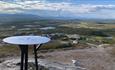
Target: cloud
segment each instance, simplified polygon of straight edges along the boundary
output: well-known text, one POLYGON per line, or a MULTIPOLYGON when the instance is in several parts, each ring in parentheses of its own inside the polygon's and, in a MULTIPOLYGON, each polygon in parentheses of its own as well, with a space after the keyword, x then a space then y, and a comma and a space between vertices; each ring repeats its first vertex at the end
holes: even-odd
POLYGON ((76 13, 89 13, 98 11, 104 9, 115 9, 115 5, 97 5, 85 4, 77 5, 70 3, 63 2, 59 3, 51 3, 43 1, 42 2, 40 1, 26 1, 24 2, 18 3, 24 6, 24 9, 30 9, 45 10, 50 10, 57 11, 57 10, 69 12, 78 14, 76 13))
MULTIPOLYGON (((50 13, 51 14, 49 15, 53 15, 53 12, 49 13, 51 12, 48 11, 54 11, 55 15, 54 16, 57 14, 61 13, 61 15, 64 15, 64 12, 68 12, 65 14, 67 15, 67 13, 69 13, 68 15, 72 14, 73 16, 73 14, 77 16, 79 14, 85 14, 94 13, 98 11, 105 10, 105 9, 108 10, 115 10, 115 5, 100 5, 84 4, 80 4, 78 5, 70 3, 62 2, 58 3, 54 3, 46 2, 45 0, 41 1, 40 0, 38 1, 31 1, 17 2, 18 1, 14 2, 10 3, 12 2, 6 2, 0 1, 0 13, 30 13, 32 14, 33 12, 33 15, 35 10, 36 14, 37 15, 41 13, 42 14, 44 14, 44 12, 49 12, 46 14, 50 13), (39 13, 42 9, 43 11, 39 13), (38 14, 37 13, 38 11, 38 14)), ((111 14, 110 12, 109 14, 111 14)))

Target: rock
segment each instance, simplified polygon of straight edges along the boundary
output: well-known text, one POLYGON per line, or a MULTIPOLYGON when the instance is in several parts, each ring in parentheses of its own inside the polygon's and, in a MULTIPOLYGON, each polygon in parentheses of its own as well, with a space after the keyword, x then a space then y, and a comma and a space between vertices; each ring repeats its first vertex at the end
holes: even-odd
POLYGON ((42 59, 46 58, 44 56, 40 55, 39 54, 38 58, 42 59))
POLYGON ((20 63, 16 63, 17 67, 18 66, 22 63, 18 62, 20 63))
MULTIPOLYGON (((74 66, 70 64, 65 64, 53 61, 51 61, 44 59, 38 59, 38 62, 39 70, 82 70, 86 69, 79 66, 74 66)), ((4 70, 19 70, 20 68, 20 59, 11 59, 13 60, 8 60, 4 61, 1 65, 3 66, 0 66, 0 67, 4 66, 3 70, 5 67, 6 69, 4 70)), ((34 59, 29 59, 28 65, 28 69, 31 70, 35 70, 36 69, 34 61, 34 59)))
MULTIPOLYGON (((28 65, 28 69, 31 70, 36 70, 35 64, 33 62, 29 62, 28 65)), ((45 66, 38 65, 39 70, 50 70, 48 68, 44 67, 45 66)))
POLYGON ((5 61, 4 59, 1 59, 0 62, 1 63, 5 61))
POLYGON ((72 63, 76 66, 80 66, 80 62, 77 60, 72 60, 72 63))
POLYGON ((47 69, 52 70, 61 70, 54 67, 50 67, 47 69))

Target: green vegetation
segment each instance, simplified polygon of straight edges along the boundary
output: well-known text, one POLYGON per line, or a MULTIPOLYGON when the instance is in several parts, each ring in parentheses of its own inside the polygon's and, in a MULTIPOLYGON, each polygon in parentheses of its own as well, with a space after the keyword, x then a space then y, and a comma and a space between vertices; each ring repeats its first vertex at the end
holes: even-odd
POLYGON ((5 45, 2 47, 0 47, 0 57, 5 57, 15 55, 19 54, 19 50, 18 52, 19 49, 15 46, 13 45, 5 45))
POLYGON ((52 42, 45 44, 40 48, 46 50, 50 49, 54 49, 67 48, 72 47, 72 45, 68 43, 64 44, 59 41, 52 41, 52 42))
MULTIPOLYGON (((111 24, 109 21, 105 23, 105 21, 101 22, 91 21, 72 20, 67 20, 69 21, 65 20, 36 20, 34 21, 29 22, 25 21, 15 22, 10 23, 0 24, 0 38, 2 39, 9 36, 18 35, 28 35, 32 34, 36 35, 49 34, 54 34, 58 33, 69 34, 76 34, 80 35, 79 44, 75 45, 73 45, 69 43, 65 44, 67 43, 62 43, 60 42, 65 40, 70 41, 69 40, 68 38, 65 39, 65 36, 62 35, 61 37, 53 36, 56 37, 52 39, 55 41, 51 41, 51 42, 44 45, 39 49, 42 50, 52 49, 67 48, 74 47, 78 48, 82 48, 86 47, 84 48, 88 47, 84 45, 86 45, 86 43, 101 44, 114 44, 115 42, 115 23, 114 25, 115 20, 114 22, 113 20, 111 24), (57 28, 55 29, 45 30, 41 30, 38 28, 46 27, 50 27, 48 26, 55 27, 57 28)), ((16 51, 20 49, 16 47, 11 45, 7 45, 7 47, 5 44, 5 47, 0 47, 0 57, 4 56, 3 54, 9 53, 7 55, 11 53, 19 53, 19 51, 16 51), (10 47, 11 46, 13 47, 10 47)), ((29 51, 32 52, 32 50, 29 51)))
POLYGON ((96 36, 91 36, 87 37, 87 41, 86 39, 87 42, 97 44, 95 43, 100 44, 114 44, 115 43, 115 39, 113 38, 104 37, 96 36))
POLYGON ((91 22, 84 22, 82 21, 78 24, 73 23, 69 24, 63 24, 59 26, 61 26, 73 28, 83 28, 96 29, 111 29, 115 28, 115 24, 108 24, 110 23, 106 24, 102 24, 94 22, 93 23, 91 22))

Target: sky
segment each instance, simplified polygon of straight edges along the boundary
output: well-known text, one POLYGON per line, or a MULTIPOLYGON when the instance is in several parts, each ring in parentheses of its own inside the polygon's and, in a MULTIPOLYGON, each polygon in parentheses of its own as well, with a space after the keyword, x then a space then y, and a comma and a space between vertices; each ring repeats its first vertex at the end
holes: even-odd
POLYGON ((42 17, 58 17, 75 18, 94 18, 111 19, 115 19, 115 0, 0 0, 0 14, 28 14, 36 15, 42 17))

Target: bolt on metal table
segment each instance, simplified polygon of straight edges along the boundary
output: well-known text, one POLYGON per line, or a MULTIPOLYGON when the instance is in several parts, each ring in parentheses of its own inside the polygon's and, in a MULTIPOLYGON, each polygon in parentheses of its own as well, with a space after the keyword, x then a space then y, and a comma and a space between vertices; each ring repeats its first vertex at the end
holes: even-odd
POLYGON ((3 39, 3 41, 7 43, 12 44, 18 45, 21 51, 21 63, 20 70, 28 70, 28 47, 29 45, 33 45, 34 51, 35 60, 36 70, 38 70, 38 66, 37 55, 37 51, 40 47, 42 43, 43 44, 48 42, 51 40, 49 38, 40 36, 11 36, 13 37, 8 37, 3 39))

